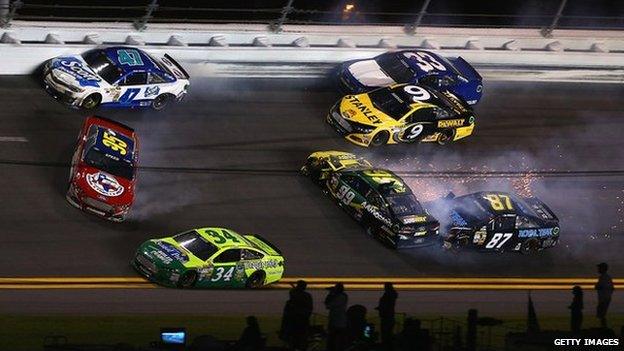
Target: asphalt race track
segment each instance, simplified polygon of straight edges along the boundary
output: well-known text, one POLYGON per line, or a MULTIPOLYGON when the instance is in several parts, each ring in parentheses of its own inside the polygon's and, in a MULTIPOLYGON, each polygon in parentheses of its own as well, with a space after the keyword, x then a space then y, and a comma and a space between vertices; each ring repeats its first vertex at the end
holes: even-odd
POLYGON ((188 100, 161 113, 145 110, 101 110, 96 113, 119 120, 137 129, 140 140, 140 165, 137 199, 130 218, 122 224, 110 223, 76 210, 66 203, 64 195, 73 145, 85 112, 69 110, 49 97, 31 77, 1 77, 0 82, 0 216, 1 234, 0 276, 136 276, 128 263, 138 245, 144 240, 202 226, 226 226, 243 233, 259 233, 281 248, 286 258, 286 276, 376 276, 480 276, 527 277, 594 276, 596 262, 608 261, 614 272, 624 270, 624 140, 624 85, 565 83, 514 83, 494 82, 486 84, 484 98, 477 108, 476 135, 459 143, 443 147, 434 145, 408 145, 367 150, 351 145, 334 133, 323 121, 329 107, 338 97, 324 82, 311 79, 290 80, 194 79, 188 100), (457 194, 484 189, 531 192, 549 204, 561 220, 561 246, 535 255, 504 254, 444 253, 437 247, 395 252, 366 236, 363 230, 307 180, 296 173, 309 152, 336 148, 365 155, 375 164, 395 170, 404 177, 423 201, 445 195, 450 189, 457 194))

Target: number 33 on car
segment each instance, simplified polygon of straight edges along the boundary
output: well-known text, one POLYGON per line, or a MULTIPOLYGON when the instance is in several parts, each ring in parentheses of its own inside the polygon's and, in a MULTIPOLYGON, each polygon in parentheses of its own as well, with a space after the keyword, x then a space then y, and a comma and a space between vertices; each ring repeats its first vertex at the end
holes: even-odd
POLYGON ((406 84, 399 84, 388 87, 376 89, 368 93, 345 96, 331 108, 326 120, 338 133, 354 144, 365 147, 389 144, 423 142, 435 142, 442 144, 464 138, 472 134, 475 123, 475 119, 472 109, 464 100, 447 90, 439 91, 425 86, 406 84))
POLYGON ((257 235, 242 235, 226 228, 201 228, 187 231, 170 237, 148 240, 139 247, 131 264, 139 273, 152 281, 164 286, 186 288, 258 288, 279 281, 284 273, 284 259, 278 249, 266 240, 257 235))

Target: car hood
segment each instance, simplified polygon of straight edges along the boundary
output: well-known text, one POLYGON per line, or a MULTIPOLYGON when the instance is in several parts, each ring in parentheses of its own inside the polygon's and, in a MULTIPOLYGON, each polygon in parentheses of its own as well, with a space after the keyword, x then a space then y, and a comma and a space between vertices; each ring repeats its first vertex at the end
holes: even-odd
POLYGON ((178 270, 184 269, 186 264, 190 261, 189 257, 183 250, 168 242, 163 240, 149 240, 142 244, 138 251, 140 253, 146 257, 155 264, 161 267, 165 267, 178 270))
POLYGON ((101 87, 105 81, 97 75, 79 55, 74 56, 68 56, 58 57, 51 60, 49 68, 56 78, 69 85, 83 87, 101 87))
POLYGON ((348 121, 352 121, 371 126, 376 127, 387 123, 391 125, 399 123, 395 120, 381 111, 374 106, 368 94, 360 94, 356 95, 346 95, 340 102, 339 108, 341 116, 348 121))
POLYGON ((373 87, 386 86, 396 84, 396 82, 384 72, 374 59, 364 60, 355 62, 349 65, 348 69, 351 75, 362 84, 366 86, 373 87))
POLYGON ((75 184, 84 192, 86 196, 106 202, 108 204, 115 206, 123 205, 132 203, 134 199, 134 189, 133 182, 124 178, 116 176, 85 164, 80 164, 77 168, 74 177, 75 184))

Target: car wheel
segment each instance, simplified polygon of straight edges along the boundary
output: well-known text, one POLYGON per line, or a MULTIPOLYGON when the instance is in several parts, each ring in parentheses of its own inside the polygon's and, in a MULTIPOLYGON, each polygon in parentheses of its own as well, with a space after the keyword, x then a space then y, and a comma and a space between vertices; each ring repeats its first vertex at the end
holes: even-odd
POLYGON ((161 110, 165 108, 172 99, 170 95, 168 94, 161 94, 154 99, 152 103, 152 108, 155 110, 161 110))
POLYGON ((179 279, 178 278, 177 286, 181 288, 190 288, 194 286, 196 282, 197 278, 197 272, 193 271, 188 271, 181 275, 179 279))
POLYGON ((81 107, 85 109, 92 109, 96 107, 100 104, 102 98, 100 94, 96 93, 94 93, 89 95, 84 99, 83 100, 81 104, 81 107))
POLYGON ((524 254, 529 255, 533 254, 539 251, 541 247, 541 245, 538 239, 533 238, 527 240, 522 243, 520 251, 524 254))
POLYGON ((384 130, 377 133, 372 139, 369 145, 369 146, 376 147, 381 146, 387 144, 388 141, 390 136, 389 132, 384 130))
POLYGON ((262 287, 264 284, 265 277, 265 273, 262 271, 256 271, 248 278, 245 285, 247 289, 248 288, 253 289, 262 287))

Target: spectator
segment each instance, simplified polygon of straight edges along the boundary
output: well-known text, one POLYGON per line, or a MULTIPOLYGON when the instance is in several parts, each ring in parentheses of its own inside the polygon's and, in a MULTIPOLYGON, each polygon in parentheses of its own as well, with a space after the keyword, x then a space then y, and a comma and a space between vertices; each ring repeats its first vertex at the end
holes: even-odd
POLYGON ((247 324, 235 346, 235 350, 240 351, 261 351, 264 347, 264 339, 260 331, 259 325, 256 316, 249 316, 245 319, 247 324))
POLYGON ((392 284, 393 283, 385 283, 384 288, 384 293, 380 299, 377 309, 379 313, 381 332, 381 338, 382 348, 387 351, 393 350, 393 335, 395 323, 395 306, 398 295, 392 284))
POLYGON ((367 311, 366 307, 362 305, 357 304, 349 307, 346 312, 347 318, 347 344, 352 345, 355 343, 359 343, 363 341, 369 341, 365 336, 365 331, 367 326, 367 322, 366 317, 367 311))
POLYGON ((291 335, 291 341, 290 345, 292 350, 306 350, 307 348, 308 331, 310 326, 310 319, 313 309, 313 302, 312 297, 306 290, 307 285, 305 281, 299 280, 297 283, 296 287, 291 290, 290 300, 291 302, 292 324, 290 329, 291 335))
POLYGON ((573 294, 573 298, 572 303, 568 307, 571 312, 571 329, 572 333, 576 334, 580 333, 582 326, 582 322, 583 316, 582 312, 583 308, 583 292, 581 286, 574 286, 572 290, 573 294))
POLYGON ((289 290, 289 298, 286 302, 283 311, 280 330, 279 333, 279 338, 283 341, 290 345, 292 344, 293 331, 292 329, 294 322, 293 303, 293 299, 294 289, 289 290))
POLYGON ((342 283, 338 283, 333 287, 328 289, 329 292, 325 300, 325 305, 329 312, 327 351, 343 351, 346 347, 346 335, 347 321, 346 310, 348 301, 348 297, 344 291, 344 287, 342 283))
POLYGON ((606 317, 609 305, 611 301, 611 297, 614 289, 613 283, 611 277, 607 273, 608 269, 608 265, 604 262, 597 265, 598 269, 599 277, 598 281, 595 286, 595 290, 597 291, 598 298, 597 315, 596 317, 600 319, 601 327, 606 329, 607 325, 606 317))

